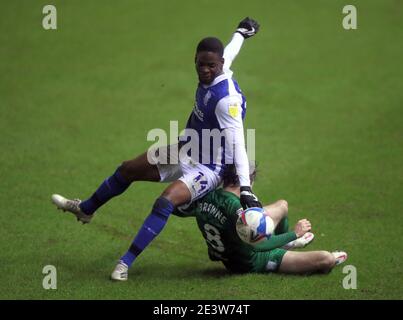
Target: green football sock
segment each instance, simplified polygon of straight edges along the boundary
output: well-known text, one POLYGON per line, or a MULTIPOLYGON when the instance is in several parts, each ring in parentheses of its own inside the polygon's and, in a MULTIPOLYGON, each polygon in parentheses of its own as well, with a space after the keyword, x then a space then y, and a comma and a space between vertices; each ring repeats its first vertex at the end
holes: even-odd
POLYGON ((288 218, 286 215, 278 224, 276 228, 274 233, 275 235, 282 234, 288 232, 289 227, 288 222, 288 218))
POLYGON ((259 252, 266 251, 266 252, 272 250, 276 248, 280 248, 287 244, 288 243, 297 239, 295 232, 292 231, 278 235, 273 235, 267 240, 263 241, 259 243, 254 246, 254 250, 259 252))

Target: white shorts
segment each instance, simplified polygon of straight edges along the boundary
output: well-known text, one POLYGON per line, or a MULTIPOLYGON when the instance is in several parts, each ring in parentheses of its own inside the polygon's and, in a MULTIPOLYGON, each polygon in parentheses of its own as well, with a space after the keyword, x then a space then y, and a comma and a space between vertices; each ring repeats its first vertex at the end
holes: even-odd
POLYGON ((161 178, 160 182, 172 182, 176 180, 180 180, 186 184, 191 194, 191 202, 201 198, 209 192, 214 190, 222 183, 222 178, 216 173, 207 167, 188 158, 178 163, 178 154, 169 155, 169 146, 158 147, 158 156, 166 156, 166 158, 168 163, 159 163, 154 156, 153 159, 158 169, 161 178))

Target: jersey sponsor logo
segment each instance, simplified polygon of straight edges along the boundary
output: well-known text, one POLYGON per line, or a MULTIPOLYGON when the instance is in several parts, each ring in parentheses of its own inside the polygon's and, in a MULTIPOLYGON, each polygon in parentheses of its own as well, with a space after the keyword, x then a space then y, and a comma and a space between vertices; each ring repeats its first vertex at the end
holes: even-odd
POLYGON ((238 105, 234 104, 236 105, 229 105, 229 113, 231 117, 236 118, 238 116, 239 112, 238 105))
POLYGON ((204 119, 204 114, 200 109, 197 104, 197 103, 196 101, 194 107, 193 111, 195 115, 196 115, 199 120, 203 121, 204 119))

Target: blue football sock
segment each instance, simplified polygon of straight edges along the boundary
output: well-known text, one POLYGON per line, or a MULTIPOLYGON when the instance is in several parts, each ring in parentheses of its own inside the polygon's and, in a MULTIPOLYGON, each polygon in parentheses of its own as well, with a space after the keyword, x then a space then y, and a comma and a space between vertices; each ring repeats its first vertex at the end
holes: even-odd
POLYGON ((104 181, 90 198, 80 203, 80 207, 82 211, 86 214, 90 215, 94 213, 97 209, 108 201, 112 198, 122 193, 129 187, 131 183, 126 182, 125 180, 119 172, 119 167, 113 175, 108 178, 104 181))
POLYGON ((164 227, 167 221, 169 216, 174 210, 174 205, 170 201, 163 197, 159 197, 154 204, 151 214, 147 217, 129 249, 126 254, 121 257, 121 260, 130 267, 136 258, 145 248, 161 231, 164 227))

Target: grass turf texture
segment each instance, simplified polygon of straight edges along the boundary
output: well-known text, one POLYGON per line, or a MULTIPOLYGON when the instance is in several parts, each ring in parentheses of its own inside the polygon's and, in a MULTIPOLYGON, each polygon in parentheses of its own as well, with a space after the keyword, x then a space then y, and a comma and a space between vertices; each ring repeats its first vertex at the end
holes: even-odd
POLYGON ((6 1, 1 4, 0 90, 1 168, 0 298, 7 299, 402 299, 402 172, 402 71, 403 3, 398 1, 348 1, 358 7, 358 30, 346 31, 342 27, 344 1, 118 1, 53 1, 58 11, 58 30, 44 31, 41 25, 44 1, 6 1), (139 182, 119 198, 104 206, 90 225, 79 225, 72 216, 60 214, 49 202, 52 193, 85 198, 124 160, 134 157, 152 144, 146 141, 147 131, 157 127, 168 129, 170 120, 178 120, 182 128, 192 107, 196 78, 193 62, 195 45, 203 36, 215 35, 227 42, 238 22, 248 14, 261 22, 261 32, 245 44, 233 66, 235 75, 248 99, 247 128, 256 128, 257 156, 261 171, 254 189, 264 204, 282 198, 289 200, 291 226, 300 218, 309 217, 317 240, 306 249, 346 250, 350 256, 348 262, 357 268, 358 290, 344 290, 342 266, 325 276, 247 275, 229 276, 222 265, 208 260, 206 247, 194 221, 172 217, 162 233, 140 257, 132 268, 128 283, 112 283, 108 278, 118 258, 125 252, 164 185, 139 182), (58 290, 44 290, 42 268, 48 264, 57 266, 58 290))

